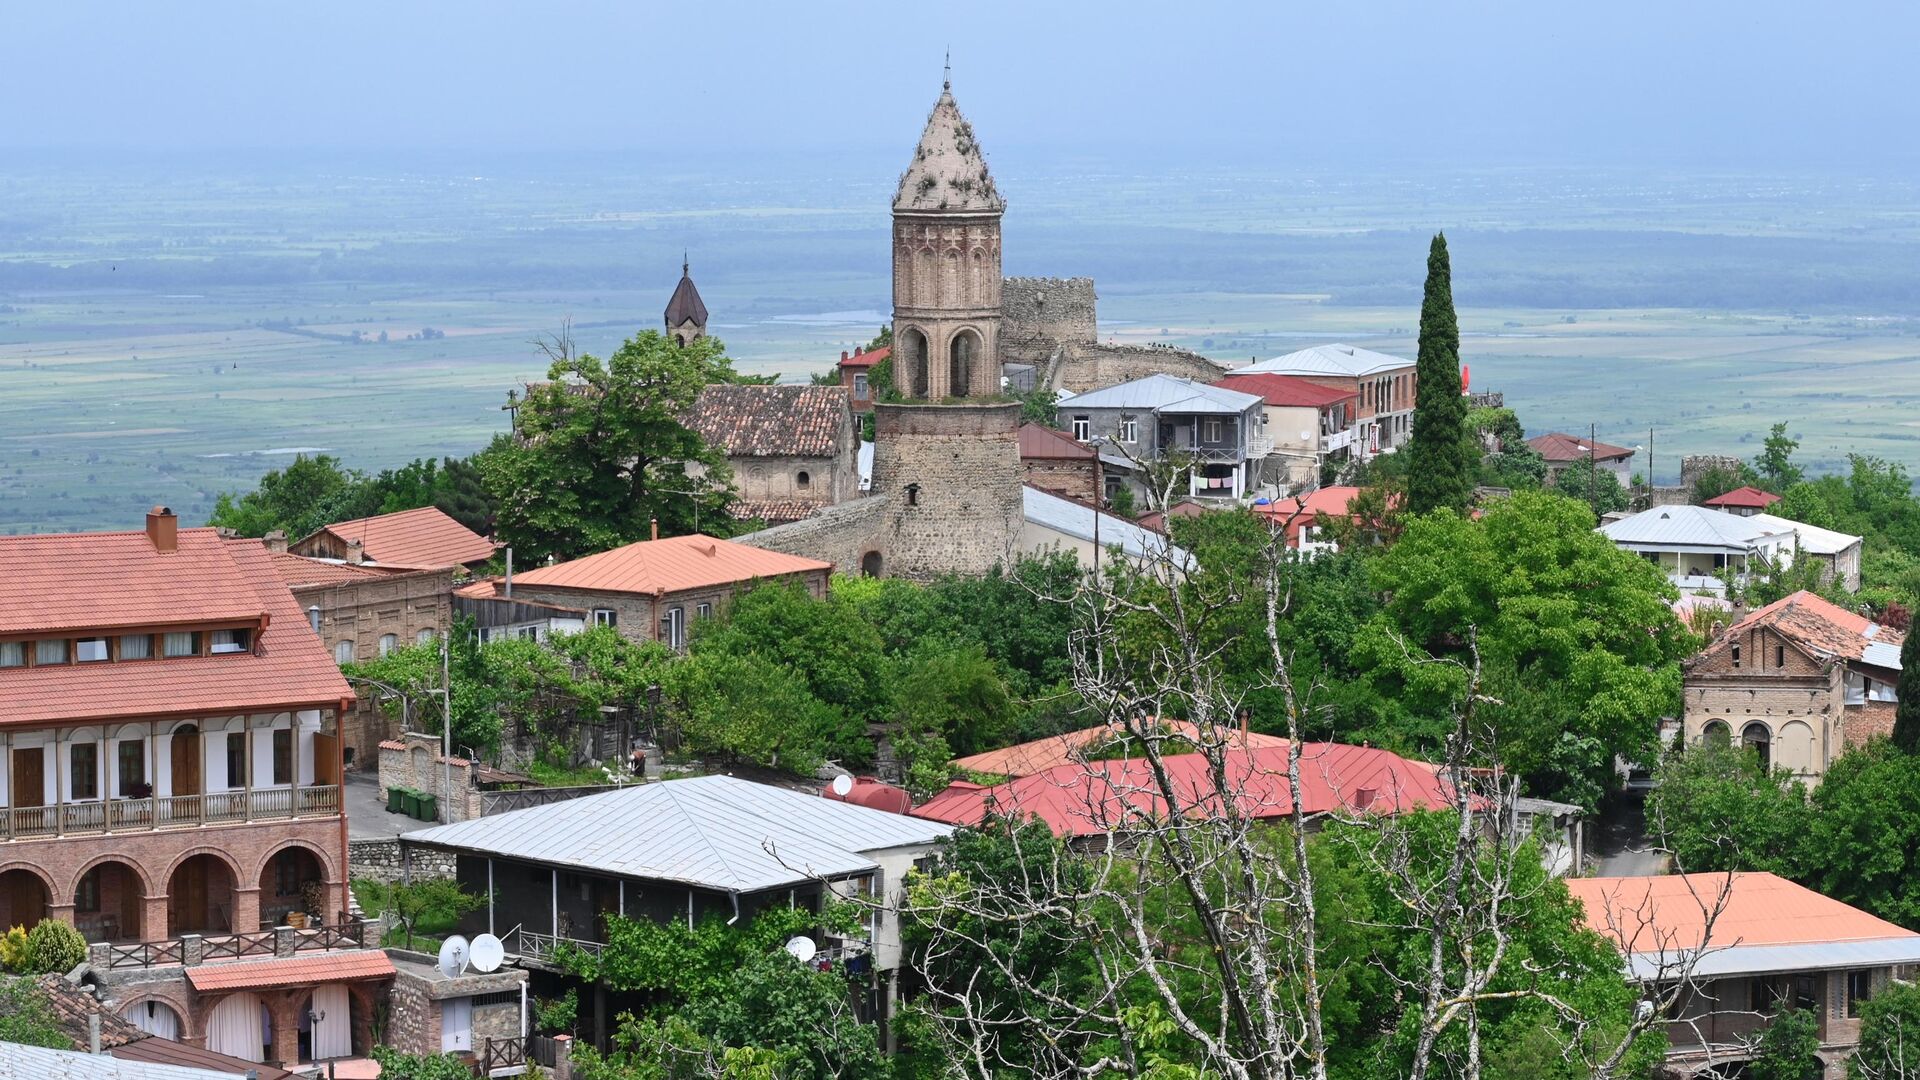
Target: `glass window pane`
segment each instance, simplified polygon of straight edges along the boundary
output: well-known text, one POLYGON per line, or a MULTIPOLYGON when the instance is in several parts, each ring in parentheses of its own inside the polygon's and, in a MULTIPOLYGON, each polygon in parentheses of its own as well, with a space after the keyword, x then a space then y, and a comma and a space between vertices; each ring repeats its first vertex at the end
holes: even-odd
POLYGON ((149 635, 127 635, 119 638, 119 657, 124 660, 151 658, 152 639, 149 635))
POLYGON ((104 638, 88 638, 75 641, 76 659, 81 662, 90 662, 105 661, 109 659, 108 641, 104 638))
POLYGON ((164 635, 163 646, 163 656, 170 657, 190 656, 198 653, 198 634, 194 632, 169 632, 164 635))
POLYGON ((70 762, 70 780, 69 793, 72 798, 79 799, 95 798, 98 794, 98 760, 96 743, 77 743, 69 746, 70 762))
POLYGON ((26 662, 26 642, 0 642, 0 667, 10 667, 23 666, 26 662))
POLYGON ((250 633, 245 629, 230 629, 213 631, 210 651, 217 654, 243 652, 248 648, 250 633))
POLYGON ((35 664, 66 664, 68 643, 65 639, 48 639, 35 642, 35 664))

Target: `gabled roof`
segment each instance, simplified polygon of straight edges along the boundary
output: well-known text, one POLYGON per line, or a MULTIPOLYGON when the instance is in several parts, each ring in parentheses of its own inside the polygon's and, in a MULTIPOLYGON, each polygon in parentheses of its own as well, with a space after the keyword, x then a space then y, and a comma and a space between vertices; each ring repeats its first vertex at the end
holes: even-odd
POLYGON ((690 276, 688 263, 683 262, 683 273, 665 309, 664 321, 667 328, 675 328, 691 321, 697 327, 704 329, 708 322, 708 311, 690 276))
POLYGON ((845 355, 839 363, 841 367, 854 369, 867 368, 891 356, 891 345, 886 345, 872 350, 845 355))
POLYGON ((1781 496, 1750 486, 1742 486, 1710 499, 1704 500, 1701 505, 1717 508, 1735 508, 1764 509, 1780 501, 1781 496))
POLYGON ((130 534, 73 534, 33 537, 0 537, 0 556, 14 571, 0 578, 0 611, 13 616, 13 624, 53 621, 38 607, 24 619, 15 613, 7 589, 22 580, 37 581, 42 600, 70 600, 83 616, 93 619, 115 618, 121 627, 183 621, 177 612, 186 611, 199 621, 269 618, 253 651, 205 656, 0 669, 0 726, 180 715, 219 715, 334 706, 355 696, 258 539, 222 539, 214 528, 179 529, 177 552, 156 554, 144 533, 132 534, 145 551, 123 539, 130 534), (114 566, 103 565, 96 544, 105 536, 105 550, 120 557, 114 566), (50 563, 30 564, 16 558, 23 550, 50 557, 50 563), (119 612, 105 611, 117 597, 123 606, 119 612), (179 564, 163 561, 190 552, 179 564))
MULTIPOLYGON (((956 759, 950 764, 970 772, 1016 778, 1046 771, 1057 767, 1086 761, 1089 754, 1121 741, 1126 737, 1126 730, 1118 723, 1097 725, 956 759)), ((1286 747, 1287 739, 1256 733, 1243 733, 1235 729, 1222 735, 1234 745, 1253 748, 1286 747)), ((1162 720, 1154 727, 1169 737, 1195 742, 1200 738, 1196 725, 1186 721, 1162 720)))
POLYGON ((1671 546, 1724 549, 1743 552, 1764 541, 1791 535, 1791 531, 1760 524, 1753 519, 1698 506, 1674 505, 1655 507, 1600 526, 1598 530, 1619 545, 1652 547, 1671 546))
POLYGON ((894 212, 1000 213, 1006 204, 997 191, 971 126, 962 116, 948 88, 944 88, 932 110, 907 170, 903 173, 893 205, 894 212))
POLYGON ((366 581, 387 579, 408 571, 305 557, 283 552, 269 552, 275 569, 290 588, 296 589, 313 586, 357 584, 366 581))
POLYGON ((1077 395, 1071 401, 1072 409, 1102 408, 1135 409, 1145 412, 1167 412, 1189 414, 1215 414, 1236 415, 1262 403, 1258 396, 1171 375, 1159 373, 1077 395))
MULTIPOLYGON (((341 545, 360 540, 366 560, 390 568, 430 569, 487 562, 495 553, 493 542, 476 534, 439 509, 431 506, 330 524, 317 531, 332 535, 341 545)), ((312 536, 298 542, 304 546, 312 536)))
POLYGON ((1415 366, 1415 361, 1340 343, 1330 343, 1299 350, 1282 356, 1256 362, 1238 370, 1239 374, 1268 373, 1294 375, 1330 375, 1357 378, 1415 366))
MULTIPOLYGON (((234 561, 231 546, 212 528, 178 529, 176 551, 158 551, 146 531, 0 536, 0 615, 0 634, 20 634, 257 619, 268 606, 234 561)), ((266 553, 257 540, 248 544, 266 553)))
MULTIPOLYGON (((1064 765, 989 787, 957 782, 911 812, 915 815, 958 825, 977 825, 990 813, 1036 818, 1061 836, 1090 836, 1136 828, 1167 812, 1146 762, 1136 757, 1064 765)), ((1367 811, 1392 812, 1415 808, 1441 809, 1451 805, 1452 791, 1430 766, 1405 759, 1381 749, 1330 743, 1308 743, 1301 746, 1301 805, 1306 814, 1367 811)), ((1230 794, 1244 815, 1265 818, 1291 814, 1294 803, 1287 777, 1287 750, 1281 746, 1226 752, 1230 794)), ((1218 810, 1221 796, 1213 786, 1207 754, 1194 753, 1165 756, 1162 763, 1183 805, 1199 811, 1218 810)))
POLYGON ((1789 640, 1818 660, 1835 659, 1860 662, 1895 670, 1900 669, 1900 650, 1906 634, 1836 605, 1804 589, 1748 614, 1700 653, 1701 657, 1710 656, 1732 647, 1749 630, 1765 626, 1789 640))
POLYGON ((1862 537, 1813 526, 1765 513, 1752 513, 1746 519, 1779 532, 1791 532, 1796 534, 1796 550, 1819 555, 1836 555, 1864 542, 1862 537))
POLYGON ((830 569, 831 564, 696 534, 639 542, 567 562, 515 573, 516 585, 655 595, 830 569))
POLYGON ((1297 546, 1302 532, 1307 528, 1316 526, 1322 514, 1332 520, 1349 516, 1352 502, 1363 491, 1360 487, 1349 485, 1329 485, 1301 495, 1292 496, 1265 504, 1257 503, 1251 508, 1254 513, 1266 518, 1271 526, 1283 526, 1287 529, 1286 542, 1288 546, 1297 546))
POLYGON ((202 992, 265 989, 386 978, 396 974, 391 960, 383 950, 366 949, 327 952, 263 960, 208 964, 186 968, 186 976, 195 990, 202 992))
POLYGON ((1676 966, 1685 955, 1704 950, 1694 974, 1708 976, 1788 971, 1827 967, 1876 966, 1920 959, 1920 935, 1767 872, 1737 872, 1643 877, 1567 878, 1564 884, 1582 906, 1587 926, 1616 944, 1638 976, 1653 975, 1676 966))
MULTIPOLYGON (((145 1037, 107 1051, 112 1057, 128 1062, 206 1070, 210 1073, 263 1080, 293 1080, 294 1073, 263 1063, 254 1063, 175 1040, 157 1037, 145 1037)), ((89 1080, 101 1080, 90 1075, 89 1080)))
POLYGON ((1296 375, 1254 372, 1232 374, 1211 384, 1215 386, 1259 396, 1270 406, 1321 408, 1358 397, 1357 390, 1325 386, 1296 375))
POLYGON ((724 775, 640 784, 610 792, 408 833, 402 840, 548 864, 580 867, 615 876, 664 881, 727 892, 753 892, 869 872, 878 865, 865 853, 940 842, 952 832, 944 825, 724 775))
POLYGON ((1588 459, 1590 450, 1595 461, 1613 461, 1631 458, 1635 454, 1634 450, 1558 432, 1551 432, 1526 439, 1526 444, 1536 450, 1549 463, 1569 463, 1588 459))
POLYGON ((732 457, 831 457, 838 451, 841 435, 852 428, 850 395, 844 386, 715 384, 704 387, 681 420, 706 442, 732 457))
POLYGON ((1066 433, 1039 423, 1029 422, 1021 425, 1018 431, 1019 454, 1022 459, 1079 460, 1092 460, 1098 455, 1094 448, 1076 439, 1066 433))
POLYGON ((1187 552, 1172 545, 1165 535, 1124 518, 1031 485, 1022 485, 1024 521, 1091 543, 1097 542, 1102 550, 1118 547, 1128 557, 1168 555, 1179 564, 1185 564, 1187 552))

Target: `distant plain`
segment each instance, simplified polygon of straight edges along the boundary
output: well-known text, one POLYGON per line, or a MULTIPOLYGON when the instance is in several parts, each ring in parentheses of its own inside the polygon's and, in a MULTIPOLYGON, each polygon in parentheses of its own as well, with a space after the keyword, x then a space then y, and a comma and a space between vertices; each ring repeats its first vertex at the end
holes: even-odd
MULTIPOLYGON (((887 310, 887 208, 896 161, 717 161, 703 170, 660 176, 643 161, 588 161, 559 175, 532 161, 415 163, 55 162, 0 171, 0 532, 126 527, 152 502, 202 521, 220 490, 244 489, 296 452, 323 450, 368 470, 477 449, 506 424, 506 392, 543 371, 532 341, 569 321, 582 348, 604 354, 633 332, 655 326, 685 250, 720 335, 741 369, 801 380, 873 334, 887 310)), ((1427 237, 1444 227, 1451 241, 1466 360, 1476 388, 1501 390, 1530 431, 1597 429, 1602 440, 1643 447, 1653 427, 1656 475, 1671 478, 1683 453, 1753 454, 1769 423, 1786 419, 1815 467, 1839 467, 1853 451, 1920 466, 1920 190, 1913 178, 1706 175, 1565 170, 1389 168, 1343 173, 1057 160, 1013 152, 992 161, 1007 198, 1006 272, 1096 277, 1103 337, 1177 343, 1231 362, 1337 339, 1411 356, 1427 237)))

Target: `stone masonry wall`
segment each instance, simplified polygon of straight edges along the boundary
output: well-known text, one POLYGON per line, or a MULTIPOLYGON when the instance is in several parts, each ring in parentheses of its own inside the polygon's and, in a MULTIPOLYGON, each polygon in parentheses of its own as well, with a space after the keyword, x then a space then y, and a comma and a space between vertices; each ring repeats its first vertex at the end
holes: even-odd
POLYGON ((481 817, 481 799, 473 778, 473 763, 464 757, 444 757, 439 752, 439 736, 422 733, 403 733, 400 739, 382 742, 379 747, 378 784, 383 797, 388 790, 396 787, 434 794, 441 804, 450 808, 447 819, 450 823, 481 817))
MULTIPOLYGON (((399 881, 402 876, 401 859, 398 838, 353 839, 349 843, 349 857, 353 876, 383 882, 399 881)), ((414 880, 455 877, 456 860, 453 853, 417 847, 412 856, 411 875, 414 880)))
MULTIPOLYGON (((413 645, 424 631, 442 635, 450 630, 453 569, 447 568, 332 585, 311 586, 293 590, 301 609, 320 608, 320 636, 330 651, 336 651, 342 642, 352 642, 352 657, 363 660, 380 656, 380 640, 390 634, 397 646, 413 645)), ((400 720, 387 716, 372 698, 372 688, 356 687, 363 695, 353 712, 342 719, 343 742, 352 766, 370 766, 378 742, 398 734, 400 720)))
POLYGON ((1099 490, 1098 472, 1094 459, 1065 460, 1033 458, 1022 461, 1023 478, 1026 484, 1085 502, 1097 502, 1102 494, 1099 490))
POLYGON ((869 496, 826 509, 813 517, 734 538, 737 543, 830 562, 842 574, 861 574, 863 559, 870 553, 878 554, 884 564, 891 550, 881 529, 889 514, 890 500, 883 496, 869 496))
POLYGON ((1070 345, 1093 344, 1097 339, 1096 294, 1092 278, 1047 278, 1021 277, 1004 279, 1001 297, 1002 320, 1000 344, 1002 361, 1043 365, 1060 349, 1070 345))
POLYGON ((886 575, 927 580, 945 573, 984 574, 996 564, 1012 562, 1024 519, 1017 431, 1020 411, 1017 403, 929 406, 877 405, 873 491, 889 498, 883 531, 890 553, 883 571, 886 575))
POLYGON ((1090 343, 1069 348, 1047 380, 1049 387, 1080 393, 1115 385, 1156 373, 1163 373, 1204 382, 1220 379, 1228 369, 1210 359, 1183 349, 1147 346, 1090 343))

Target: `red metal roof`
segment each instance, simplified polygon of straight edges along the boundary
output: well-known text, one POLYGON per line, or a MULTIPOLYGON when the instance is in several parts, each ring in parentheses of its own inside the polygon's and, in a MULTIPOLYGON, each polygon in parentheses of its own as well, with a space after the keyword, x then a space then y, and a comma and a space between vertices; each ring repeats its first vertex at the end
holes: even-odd
POLYGON ((208 964, 186 968, 187 978, 195 990, 202 992, 269 989, 392 977, 396 970, 384 951, 367 949, 322 953, 266 960, 208 964))
MULTIPOLYGON (((1061 766, 1085 761, 1089 753, 1124 740, 1126 732, 1117 724, 1092 726, 954 760, 951 764, 968 772, 1009 777, 1023 777, 1061 766)), ((1237 730, 1231 733, 1235 743, 1256 749, 1287 746, 1287 739, 1256 733, 1242 735, 1237 730)), ((1183 721, 1164 721, 1161 728, 1167 735, 1192 741, 1198 738, 1197 729, 1192 723, 1183 721)))
POLYGON ((1092 447, 1075 439, 1070 435, 1042 424, 1030 422, 1021 425, 1018 431, 1019 456, 1023 459, 1091 460, 1097 456, 1097 451, 1092 447))
POLYGON ((833 801, 839 801, 891 813, 906 814, 912 806, 911 796, 903 789, 883 782, 870 775, 854 778, 852 789, 843 797, 834 792, 830 784, 822 789, 822 796, 833 801))
POLYGON ((1591 448, 1593 458, 1598 461, 1610 461, 1632 457, 1636 451, 1562 433, 1553 432, 1527 439, 1526 443, 1540 453, 1547 462, 1564 463, 1587 459, 1591 448))
POLYGON ((1630 953, 1691 949, 1706 945, 1717 947, 1813 944, 1914 937, 1920 935, 1770 873, 1740 872, 1615 878, 1566 878, 1570 894, 1583 905, 1587 925, 1630 953), (1707 942, 1707 915, 1716 911, 1707 942))
POLYGON ((343 544, 357 540, 362 542, 366 558, 389 567, 426 569, 484 562, 493 558, 495 547, 491 541, 474 533, 436 507, 422 508, 331 524, 320 530, 331 534, 343 544))
POLYGON ((1701 505, 1716 508, 1739 508, 1764 509, 1781 500, 1781 496, 1750 486, 1744 486, 1704 501, 1701 505))
POLYGON ((871 350, 844 356, 839 365, 844 368, 866 368, 891 356, 891 345, 871 350))
MULTIPOLYGON (((1146 762, 1132 758, 1063 765, 991 787, 958 782, 911 811, 912 815, 957 825, 978 825, 990 812, 1038 819, 1062 836, 1089 836, 1134 828, 1167 812, 1146 762)), ((1306 814, 1322 814, 1339 810, 1392 812, 1416 808, 1440 809, 1452 804, 1452 789, 1425 763, 1413 762, 1381 749, 1330 743, 1307 743, 1301 749, 1302 807, 1306 814)), ((1293 801, 1287 776, 1287 750, 1283 747, 1229 751, 1225 757, 1232 797, 1242 814, 1268 819, 1293 813, 1293 801)), ((1162 759, 1172 785, 1189 811, 1204 812, 1220 808, 1220 795, 1214 790, 1206 754, 1170 755, 1162 759)))
MULTIPOLYGON (((252 651, 206 656, 0 669, 0 725, 128 719, 151 716, 224 715, 334 706, 355 696, 260 543, 250 539, 221 539, 213 529, 186 529, 179 532, 180 555, 191 550, 194 557, 180 563, 157 562, 116 538, 125 534, 71 534, 61 537, 0 537, 0 559, 13 550, 8 541, 63 541, 26 545, 37 552, 87 548, 104 536, 115 538, 106 546, 126 559, 114 569, 98 565, 98 553, 74 556, 70 563, 86 570, 77 577, 52 576, 39 567, 10 561, 11 578, 32 577, 47 595, 93 610, 102 598, 125 597, 139 620, 170 611, 169 601, 179 597, 183 609, 203 613, 221 609, 271 618, 252 651), (222 598, 219 606, 206 606, 207 595, 222 598)), ((135 535, 152 552, 144 533, 135 535)))
POLYGON ((1228 376, 1211 384, 1217 387, 1260 396, 1270 405, 1320 408, 1359 397, 1355 389, 1328 387, 1299 376, 1270 373, 1246 373, 1228 376))
POLYGON ((655 595, 831 569, 828 563, 744 545, 697 534, 640 542, 563 563, 532 569, 515 575, 516 585, 655 595))

